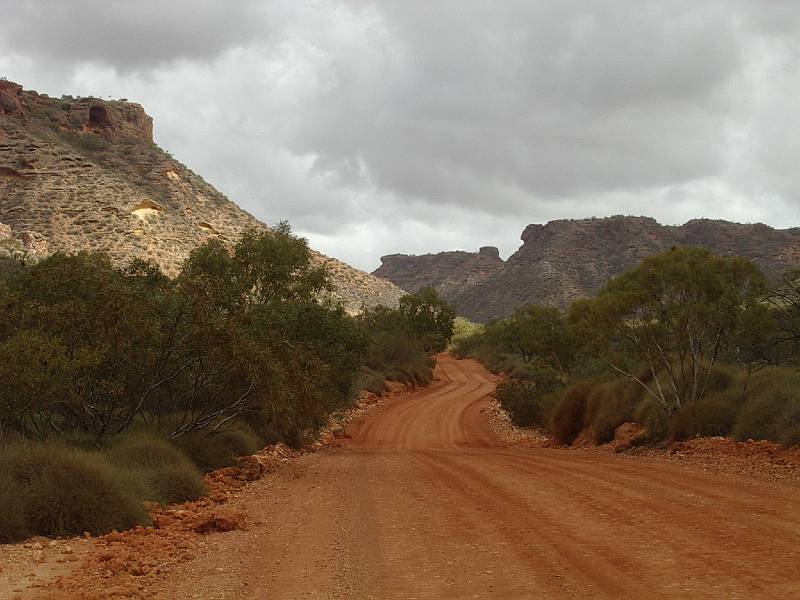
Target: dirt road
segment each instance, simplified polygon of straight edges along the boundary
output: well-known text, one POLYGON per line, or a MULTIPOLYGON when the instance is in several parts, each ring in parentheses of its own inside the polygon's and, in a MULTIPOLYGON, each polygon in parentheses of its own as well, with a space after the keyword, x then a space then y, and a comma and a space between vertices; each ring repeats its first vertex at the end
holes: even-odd
POLYGON ((435 384, 423 391, 388 401, 384 407, 351 425, 344 447, 303 457, 276 474, 254 484, 236 502, 249 513, 254 524, 248 529, 209 537, 205 554, 166 577, 155 596, 159 598, 228 598, 283 599, 306 598, 380 599, 401 598, 800 598, 800 496, 796 488, 730 476, 711 475, 659 461, 598 453, 504 447, 488 432, 481 412, 494 385, 491 376, 474 362, 445 359, 439 362, 435 384))

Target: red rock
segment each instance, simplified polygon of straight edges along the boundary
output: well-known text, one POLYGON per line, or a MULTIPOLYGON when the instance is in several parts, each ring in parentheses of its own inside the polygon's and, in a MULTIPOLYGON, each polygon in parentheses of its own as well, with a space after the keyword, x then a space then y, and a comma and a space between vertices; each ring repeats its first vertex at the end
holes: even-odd
POLYGON ((609 447, 615 452, 622 452, 645 441, 647 437, 647 429, 640 425, 632 422, 628 422, 618 426, 615 430, 614 439, 609 443, 609 447))
POLYGON ((193 527, 194 531, 201 534, 208 534, 214 532, 225 532, 237 529, 243 529, 245 518, 243 513, 228 511, 213 513, 209 516, 201 518, 193 527))

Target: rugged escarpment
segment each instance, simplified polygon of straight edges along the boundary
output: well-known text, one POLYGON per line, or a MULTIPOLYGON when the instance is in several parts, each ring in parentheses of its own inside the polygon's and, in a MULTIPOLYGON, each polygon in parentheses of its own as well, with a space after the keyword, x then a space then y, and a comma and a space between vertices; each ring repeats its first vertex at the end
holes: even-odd
MULTIPOLYGON (((152 120, 140 105, 124 101, 105 101, 94 98, 53 98, 26 90, 12 82, 0 81, 0 221, 40 244, 46 242, 46 251, 102 250, 121 263, 136 257, 151 259, 173 275, 193 248, 212 238, 233 242, 244 229, 267 227, 152 142, 152 120)), ((395 305, 403 292, 394 284, 357 270, 340 261, 316 254, 316 259, 326 264, 332 274, 337 295, 350 310, 378 304, 395 305)))
POLYGON ((543 225, 529 225, 522 234, 523 245, 504 263, 496 265, 491 273, 478 279, 480 283, 460 285, 454 282, 464 281, 464 261, 456 264, 452 254, 469 254, 448 252, 422 257, 405 257, 394 255, 384 258, 382 267, 374 273, 396 283, 403 281, 416 286, 433 285, 468 318, 484 321, 505 316, 524 303, 539 303, 563 307, 573 300, 593 294, 610 278, 632 268, 645 257, 679 245, 702 246, 718 254, 743 256, 752 260, 770 276, 778 276, 789 267, 800 265, 800 228, 777 230, 762 224, 741 224, 707 219, 693 220, 681 226, 663 226, 650 217, 616 217, 553 221, 543 225))
POLYGON ((414 292, 425 286, 434 286, 445 298, 450 298, 467 288, 479 285, 498 271, 504 264, 496 247, 483 247, 476 253, 456 251, 414 256, 395 254, 381 257, 382 265, 372 274, 392 281, 405 290, 414 292))

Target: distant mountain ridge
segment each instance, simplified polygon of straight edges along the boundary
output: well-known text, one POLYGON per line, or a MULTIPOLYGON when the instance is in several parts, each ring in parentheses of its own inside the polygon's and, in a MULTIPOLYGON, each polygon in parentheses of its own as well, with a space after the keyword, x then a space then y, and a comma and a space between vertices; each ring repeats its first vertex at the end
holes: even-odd
POLYGON ((635 266, 647 256, 667 250, 674 246, 703 246, 717 254, 742 256, 752 260, 769 276, 778 276, 790 267, 800 265, 800 228, 778 230, 762 224, 741 224, 718 220, 696 219, 679 226, 666 226, 649 217, 616 216, 575 220, 561 220, 529 225, 522 233, 522 246, 506 261, 491 259, 481 253, 449 252, 417 256, 395 254, 382 257, 382 265, 373 273, 412 291, 431 284, 466 317, 480 322, 506 316, 524 303, 538 303, 564 307, 573 300, 592 295, 609 279, 635 266))
MULTIPOLYGON (((24 245, 40 256, 54 251, 103 250, 120 264, 136 257, 155 260, 168 274, 175 274, 191 250, 211 238, 233 243, 245 228, 268 228, 155 144, 152 135, 153 122, 140 105, 124 101, 106 101, 95 98, 53 98, 24 89, 18 84, 0 79, 0 219, 24 245)), ((380 304, 395 306, 403 292, 396 285, 358 270, 338 260, 314 252, 315 260, 324 263, 332 274, 336 295, 350 311, 380 304)))

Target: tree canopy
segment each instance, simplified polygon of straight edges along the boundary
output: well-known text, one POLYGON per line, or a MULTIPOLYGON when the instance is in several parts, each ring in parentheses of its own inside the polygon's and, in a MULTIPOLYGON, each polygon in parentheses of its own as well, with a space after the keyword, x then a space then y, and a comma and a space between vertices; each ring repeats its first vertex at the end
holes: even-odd
POLYGON ((454 331, 455 309, 440 297, 434 288, 426 287, 413 294, 408 294, 400 299, 400 313, 407 318, 412 328, 422 339, 426 352, 444 350, 452 337, 454 331))
POLYGON ((710 374, 724 352, 735 352, 746 316, 762 309, 761 303, 766 287, 766 279, 752 263, 739 257, 721 257, 699 248, 676 248, 670 251, 644 259, 639 266, 609 281, 595 299, 578 301, 571 307, 569 319, 576 337, 616 371, 637 381, 666 410, 670 411, 697 400, 706 393, 710 374), (645 365, 648 375, 641 377, 633 372, 640 365, 645 365))

